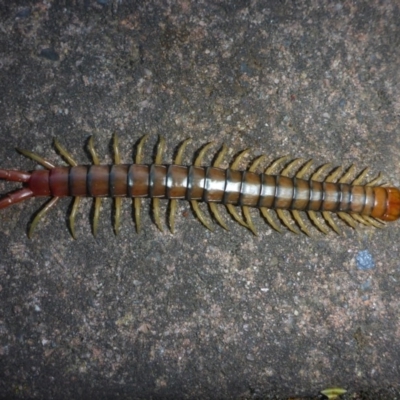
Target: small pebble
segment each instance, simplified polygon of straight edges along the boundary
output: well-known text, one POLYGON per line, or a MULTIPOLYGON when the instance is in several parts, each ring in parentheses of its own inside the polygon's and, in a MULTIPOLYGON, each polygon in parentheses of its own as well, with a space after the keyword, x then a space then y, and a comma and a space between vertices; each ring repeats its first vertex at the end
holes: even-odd
POLYGON ((59 59, 59 55, 54 49, 50 48, 45 48, 40 51, 39 56, 47 59, 53 61, 58 61, 59 59))
POLYGON ((367 270, 371 269, 375 267, 375 263, 371 254, 368 250, 362 250, 357 254, 356 258, 357 268, 360 270, 367 270))
POLYGON ((31 14, 31 9, 30 7, 26 7, 17 12, 16 17, 21 19, 29 17, 31 14))

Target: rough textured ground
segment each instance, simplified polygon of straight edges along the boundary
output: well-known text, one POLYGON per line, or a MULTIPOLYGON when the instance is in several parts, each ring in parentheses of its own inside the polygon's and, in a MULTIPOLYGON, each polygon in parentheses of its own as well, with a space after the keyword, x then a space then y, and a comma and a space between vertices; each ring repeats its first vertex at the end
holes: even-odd
MULTIPOLYGON (((143 232, 135 234, 129 201, 124 202, 124 219, 119 236, 114 236, 111 223, 111 201, 104 201, 99 236, 93 239, 90 227, 91 200, 84 201, 77 219, 78 240, 72 241, 65 222, 70 200, 62 200, 38 228, 32 241, 26 238, 26 225, 43 200, 36 199, 0 212, 0 396, 10 398, 264 398, 317 398, 319 391, 334 385, 349 390, 342 398, 399 398, 400 341, 399 223, 382 230, 343 228, 343 236, 320 234, 314 228, 312 236, 276 233, 254 212, 257 237, 240 227, 222 210, 231 231, 217 227, 212 234, 197 221, 186 201, 179 204, 176 234, 156 230, 147 201, 142 212, 143 232)), ((105 162, 110 162, 110 138, 113 131, 119 133, 123 159, 131 161, 133 146, 143 134, 151 134, 144 157, 150 162, 158 133, 168 140, 165 162, 171 162, 174 149, 184 138, 193 137, 184 163, 193 162, 192 154, 204 143, 213 140, 230 145, 229 157, 246 147, 254 148, 253 156, 267 154, 269 160, 285 154, 344 165, 370 166, 375 171, 382 170, 390 182, 399 185, 400 45, 400 13, 397 1, 284 2, 280 1, 115 1, 109 0, 9 1, 0 4, 0 159, 2 168, 33 169, 35 164, 14 153, 15 146, 31 149, 60 164, 51 142, 55 135, 81 163, 89 162, 83 143, 94 133, 98 150, 105 162)), ((14 186, 0 183, 1 193, 14 186)))

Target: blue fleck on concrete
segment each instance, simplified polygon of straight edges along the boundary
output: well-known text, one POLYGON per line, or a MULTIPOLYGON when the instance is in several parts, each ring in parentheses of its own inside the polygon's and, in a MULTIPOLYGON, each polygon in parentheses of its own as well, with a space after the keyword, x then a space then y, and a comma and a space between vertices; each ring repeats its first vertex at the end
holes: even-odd
POLYGON ((360 270, 367 270, 371 269, 375 267, 375 263, 373 257, 369 251, 367 250, 363 250, 358 253, 356 257, 357 267, 360 270))

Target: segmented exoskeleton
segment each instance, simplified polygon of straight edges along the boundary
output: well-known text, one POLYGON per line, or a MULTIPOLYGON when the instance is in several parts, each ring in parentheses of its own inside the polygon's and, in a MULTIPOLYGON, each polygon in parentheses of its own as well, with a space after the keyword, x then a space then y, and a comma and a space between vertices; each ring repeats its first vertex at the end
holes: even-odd
POLYGON ((305 211, 314 225, 323 233, 328 233, 330 228, 336 232, 341 233, 331 214, 334 213, 352 227, 356 227, 356 222, 381 228, 385 222, 398 219, 400 215, 400 190, 394 187, 381 186, 381 174, 370 182, 363 184, 368 169, 364 169, 354 180, 355 167, 351 166, 344 174, 342 167, 332 169, 330 164, 321 165, 308 179, 304 178, 311 171, 312 160, 296 159, 289 161, 289 157, 282 157, 276 160, 262 173, 255 172, 266 156, 257 157, 246 170, 238 170, 239 165, 249 150, 242 151, 227 169, 219 168, 227 149, 224 144, 211 166, 203 167, 202 163, 205 153, 213 143, 208 143, 199 152, 192 166, 181 165, 183 153, 190 139, 180 144, 173 164, 162 164, 165 141, 160 137, 154 163, 142 164, 143 148, 147 135, 138 142, 134 164, 121 164, 117 135, 113 135, 114 165, 101 165, 91 137, 87 144, 94 164, 88 165, 78 165, 71 155, 55 139, 54 144, 59 153, 68 163, 70 167, 57 167, 33 152, 17 149, 20 153, 42 165, 45 169, 28 172, 0 169, 0 179, 9 181, 22 182, 24 187, 13 192, 8 193, 0 199, 0 208, 4 208, 30 197, 52 197, 33 218, 28 232, 29 238, 40 219, 56 204, 60 197, 73 196, 74 200, 69 219, 72 236, 76 237, 74 225, 77 211, 81 197, 94 197, 93 234, 97 234, 101 197, 114 197, 114 232, 118 233, 121 216, 121 202, 123 197, 133 198, 134 215, 137 231, 140 231, 140 218, 141 198, 152 198, 153 217, 158 228, 162 231, 159 199, 169 199, 169 226, 173 233, 177 199, 189 200, 197 218, 209 229, 214 230, 199 208, 199 201, 208 203, 214 218, 223 228, 228 229, 217 207, 217 203, 223 204, 236 221, 256 234, 256 230, 251 218, 249 207, 258 208, 269 224, 277 231, 281 231, 273 211, 290 231, 299 233, 293 223, 293 219, 304 233, 309 234, 309 230, 299 211, 305 211), (238 214, 235 205, 242 208, 242 217, 238 214), (276 170, 280 165, 284 166, 278 174, 276 170))

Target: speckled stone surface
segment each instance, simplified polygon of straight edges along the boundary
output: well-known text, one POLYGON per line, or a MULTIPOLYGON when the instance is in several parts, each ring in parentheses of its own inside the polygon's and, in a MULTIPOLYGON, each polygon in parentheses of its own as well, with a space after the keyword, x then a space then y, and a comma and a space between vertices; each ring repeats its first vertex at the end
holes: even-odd
MULTIPOLYGON (((9 398, 287 398, 291 396, 315 397, 326 387, 337 386, 349 390, 343 399, 372 394, 378 398, 399 398, 400 350, 400 301, 399 222, 380 230, 361 227, 357 232, 343 226, 343 236, 321 234, 312 227, 313 236, 275 233, 256 212, 252 212, 259 235, 255 237, 220 210, 230 229, 229 233, 217 226, 214 233, 207 231, 194 216, 188 203, 179 203, 175 234, 158 231, 151 218, 149 202, 143 200, 142 233, 135 234, 130 201, 124 201, 122 226, 118 236, 113 235, 111 201, 104 201, 98 237, 91 236, 90 219, 91 200, 83 201, 76 223, 78 240, 72 240, 67 227, 68 199, 62 200, 38 228, 32 240, 26 238, 26 225, 43 200, 34 199, 0 212, 0 397, 9 398)), ((252 158, 265 153, 270 161, 282 154, 315 159, 317 164, 370 166, 374 172, 382 171, 390 182, 400 186, 399 138, 400 92, 400 13, 397 1, 319 1, 291 2, 251 0, 229 1, 142 1, 110 0, 8 1, 0 4, 0 167, 31 170, 36 166, 13 151, 16 146, 38 152, 54 163, 62 163, 51 142, 56 136, 80 163, 89 163, 84 144, 92 133, 103 162, 110 162, 110 134, 119 133, 123 160, 131 160, 134 145, 143 134, 151 134, 145 153, 146 162, 151 162, 158 133, 167 139, 165 162, 170 163, 177 145, 188 136, 192 137, 184 163, 193 163, 192 154, 207 141, 216 140, 216 149, 224 142, 230 146, 229 158, 245 147, 253 147, 252 158)), ((1 194, 15 186, 0 182, 1 194)))

